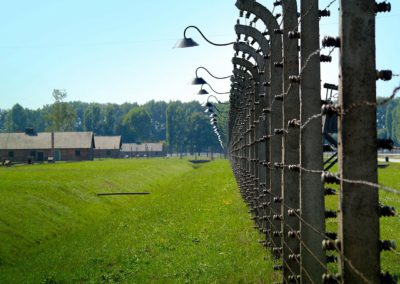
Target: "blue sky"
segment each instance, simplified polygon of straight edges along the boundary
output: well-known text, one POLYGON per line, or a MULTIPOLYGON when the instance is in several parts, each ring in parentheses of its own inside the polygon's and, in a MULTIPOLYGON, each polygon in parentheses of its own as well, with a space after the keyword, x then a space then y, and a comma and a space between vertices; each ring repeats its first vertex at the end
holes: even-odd
MULTIPOLYGON (((210 0, 196 1, 180 0, 158 1, 118 0, 111 1, 99 0, 74 0, 8 1, 2 0, 0 8, 0 108, 9 108, 16 103, 31 108, 37 108, 53 102, 51 95, 53 89, 66 89, 68 93, 67 101, 78 100, 87 102, 114 103, 133 102, 144 103, 150 100, 178 100, 187 101, 195 99, 203 101, 207 98, 194 95, 199 87, 188 85, 197 67, 204 66, 217 76, 228 76, 232 70, 231 59, 234 53, 231 47, 215 47, 208 44, 192 29, 187 33, 199 43, 199 47, 187 49, 172 49, 177 40, 182 37, 184 28, 189 25, 197 25, 213 42, 231 42, 236 38, 233 27, 238 17, 238 13, 233 0, 210 0)), ((378 15, 377 20, 377 69, 392 69, 396 74, 400 73, 400 65, 398 28, 400 23, 399 5, 393 1, 392 12, 378 15)), ((338 35, 338 22, 337 13, 333 13, 333 17, 321 19, 321 35, 338 35)), ((335 61, 322 68, 323 73, 322 80, 337 83, 338 52, 334 52, 335 61)), ((200 70, 201 75, 218 91, 228 91, 230 82, 226 80, 214 80, 200 70)), ((388 95, 394 87, 399 84, 399 77, 395 77, 391 82, 378 82, 378 95, 388 95)), ((331 8, 332 12, 337 11, 339 3, 334 3, 331 8)), ((320 1, 320 7, 326 6, 330 1, 320 1)), ((259 1, 270 6, 272 1, 259 1)), ((223 101, 228 96, 219 96, 223 101)))

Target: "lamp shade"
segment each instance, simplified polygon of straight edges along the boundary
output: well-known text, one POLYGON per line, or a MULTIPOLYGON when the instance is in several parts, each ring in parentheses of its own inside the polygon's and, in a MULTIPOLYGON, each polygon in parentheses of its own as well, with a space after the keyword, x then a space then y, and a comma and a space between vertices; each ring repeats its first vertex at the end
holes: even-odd
POLYGON ((198 77, 194 78, 191 82, 192 85, 200 85, 207 84, 207 82, 201 77, 198 77))
POLYGON ((181 48, 194 47, 199 45, 191 38, 186 38, 185 36, 185 38, 178 40, 177 44, 176 42, 175 48, 181 48))
POLYGON ((204 89, 202 89, 196 94, 201 95, 205 95, 210 94, 204 89))

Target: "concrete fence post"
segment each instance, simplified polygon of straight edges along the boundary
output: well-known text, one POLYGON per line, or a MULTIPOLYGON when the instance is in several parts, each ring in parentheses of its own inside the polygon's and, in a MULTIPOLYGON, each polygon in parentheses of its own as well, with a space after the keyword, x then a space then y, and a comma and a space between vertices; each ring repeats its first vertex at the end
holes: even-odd
POLYGON ((297 4, 295 0, 282 0, 283 24, 283 123, 282 128, 287 130, 284 135, 283 152, 283 157, 284 165, 282 178, 283 182, 282 192, 284 208, 283 213, 283 272, 284 282, 299 282, 300 274, 300 262, 299 258, 300 248, 300 243, 298 239, 292 237, 299 229, 299 219, 292 210, 298 211, 300 207, 299 200, 299 172, 288 167, 291 165, 299 165, 299 135, 300 129, 294 126, 296 123, 291 128, 291 122, 296 122, 300 119, 299 98, 299 85, 290 83, 289 77, 299 75, 299 63, 298 40, 289 37, 289 33, 297 32, 298 26, 297 4))
MULTIPOLYGON (((300 238, 302 241, 300 247, 301 283, 320 283, 325 272, 326 256, 321 244, 324 238, 319 232, 325 232, 325 219, 324 192, 320 174, 317 172, 310 172, 306 170, 323 171, 322 132, 322 119, 318 116, 308 122, 308 123, 300 132, 300 215, 302 219, 300 223, 300 238)), ((319 36, 319 17, 318 0, 301 0, 301 13, 302 17, 301 22, 301 56, 300 93, 300 121, 302 125, 310 118, 321 113, 320 75, 319 36)))
POLYGON ((366 278, 371 283, 380 283, 379 275, 380 271, 379 231, 378 190, 369 186, 345 181, 365 181, 377 183, 377 150, 376 127, 376 81, 377 77, 375 63, 375 0, 340 0, 340 62, 339 104, 340 108, 338 132, 339 144, 339 172, 341 180, 340 202, 340 263, 342 282, 347 283, 364 283, 366 278))

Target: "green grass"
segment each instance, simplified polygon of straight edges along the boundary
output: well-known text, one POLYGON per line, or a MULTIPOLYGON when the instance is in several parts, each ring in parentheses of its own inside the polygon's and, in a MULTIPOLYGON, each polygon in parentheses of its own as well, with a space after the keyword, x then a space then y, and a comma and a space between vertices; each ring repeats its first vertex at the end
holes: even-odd
MULTIPOLYGON (((381 268, 383 271, 387 271, 391 273, 400 275, 400 218, 398 213, 396 217, 384 217, 380 218, 380 240, 394 240, 398 246, 395 251, 385 251, 381 253, 381 268)), ((400 163, 390 163, 388 167, 378 169, 378 179, 380 184, 399 190, 400 190, 400 163)), ((380 190, 379 193, 379 199, 381 204, 395 207, 399 213, 400 209, 400 196, 395 194, 380 190)), ((339 206, 338 196, 328 196, 326 199, 326 208, 330 210, 338 210, 339 206)), ((327 231, 337 232, 337 219, 327 219, 326 225, 327 231)), ((337 271, 337 265, 334 264, 329 266, 332 271, 337 271)), ((336 171, 338 167, 334 167, 331 171, 336 171)), ((338 187, 332 186, 332 187, 336 188, 338 187)))
MULTIPOLYGON (((400 217, 397 213, 397 217, 382 217, 380 220, 381 240, 395 240, 397 246, 396 253, 391 251, 387 252, 386 251, 381 253, 383 270, 400 275, 400 217)), ((379 183, 396 189, 400 190, 400 163, 390 163, 389 167, 378 170, 379 176, 379 183)), ((379 193, 380 197, 380 202, 384 205, 388 205, 396 208, 398 213, 400 210, 400 196, 395 194, 386 192, 381 190, 379 193)))
MULTIPOLYGON (((266 251, 257 241, 261 236, 255 231, 246 207, 241 200, 227 161, 218 160, 208 163, 192 165, 185 159, 172 159, 103 160, 91 162, 15 166, 10 168, 0 168, 0 283, 211 283, 271 283, 279 280, 279 274, 272 272, 273 262, 266 251), (151 192, 149 196, 96 196, 101 192, 151 192)), ((395 240, 400 245, 400 216, 381 218, 381 239, 395 240)), ((379 170, 380 183, 400 190, 400 164, 391 163, 389 167, 379 170)), ((400 274, 400 257, 393 252, 382 252, 382 270, 400 274)), ((400 211, 400 197, 380 190, 380 199, 383 204, 393 206, 400 211)), ((338 197, 327 197, 327 209, 338 210, 338 197)), ((337 220, 328 219, 327 228, 331 231, 337 231, 337 220)))
POLYGON ((257 241, 261 237, 254 229, 246 208, 240 197, 227 161, 220 160, 193 166, 188 161, 176 159, 139 159, 135 160, 109 160, 75 163, 63 163, 0 168, 1 191, 0 208, 0 283, 206 283, 271 283, 279 279, 277 274, 271 271, 273 263, 265 250, 257 241), (136 196, 107 196, 97 197, 96 192, 150 192, 150 195, 136 196))

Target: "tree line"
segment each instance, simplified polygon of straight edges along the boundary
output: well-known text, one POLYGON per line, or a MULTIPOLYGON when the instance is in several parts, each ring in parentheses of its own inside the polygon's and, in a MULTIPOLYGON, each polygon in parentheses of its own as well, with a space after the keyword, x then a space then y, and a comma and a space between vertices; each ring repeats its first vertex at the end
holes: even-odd
MULTIPOLYGON (((37 132, 48 131, 92 131, 97 135, 121 135, 123 142, 133 142, 137 143, 150 142, 165 142, 169 152, 184 152, 206 151, 211 148, 215 150, 220 150, 219 144, 212 130, 208 115, 204 113, 204 109, 199 102, 195 101, 184 103, 180 101, 165 102, 152 100, 143 105, 135 103, 113 104, 87 103, 78 101, 72 102, 64 102, 66 95, 62 91, 54 90, 53 95, 55 102, 35 110, 25 108, 16 103, 11 109, 0 109, 0 132, 22 132, 27 127, 33 127, 37 132)), ((395 146, 400 146, 400 97, 386 102, 386 98, 379 97, 378 101, 377 114, 377 134, 379 139, 393 139, 395 146)), ((226 142, 227 136, 226 121, 228 116, 229 108, 227 104, 216 104, 221 113, 218 117, 218 126, 221 134, 226 142)))
MULTIPOLYGON (((77 101, 71 102, 64 102, 66 94, 56 89, 53 93, 55 103, 34 110, 23 107, 19 104, 15 104, 11 109, 0 109, 0 132, 22 132, 28 127, 33 127, 37 132, 50 131, 92 131, 97 135, 121 135, 123 143, 165 142, 168 152, 185 152, 222 151, 221 147, 210 123, 209 113, 204 112, 205 108, 197 101, 188 102, 174 101, 168 102, 152 100, 142 105, 135 103, 111 104, 89 103, 77 101)), ((229 108, 227 104, 216 104, 219 111, 218 125, 221 134, 226 140, 226 124, 229 108)))
POLYGON ((378 138, 383 139, 392 139, 396 146, 400 146, 400 98, 397 98, 387 101, 387 98, 379 97, 377 101, 378 102, 377 113, 377 118, 378 138))

